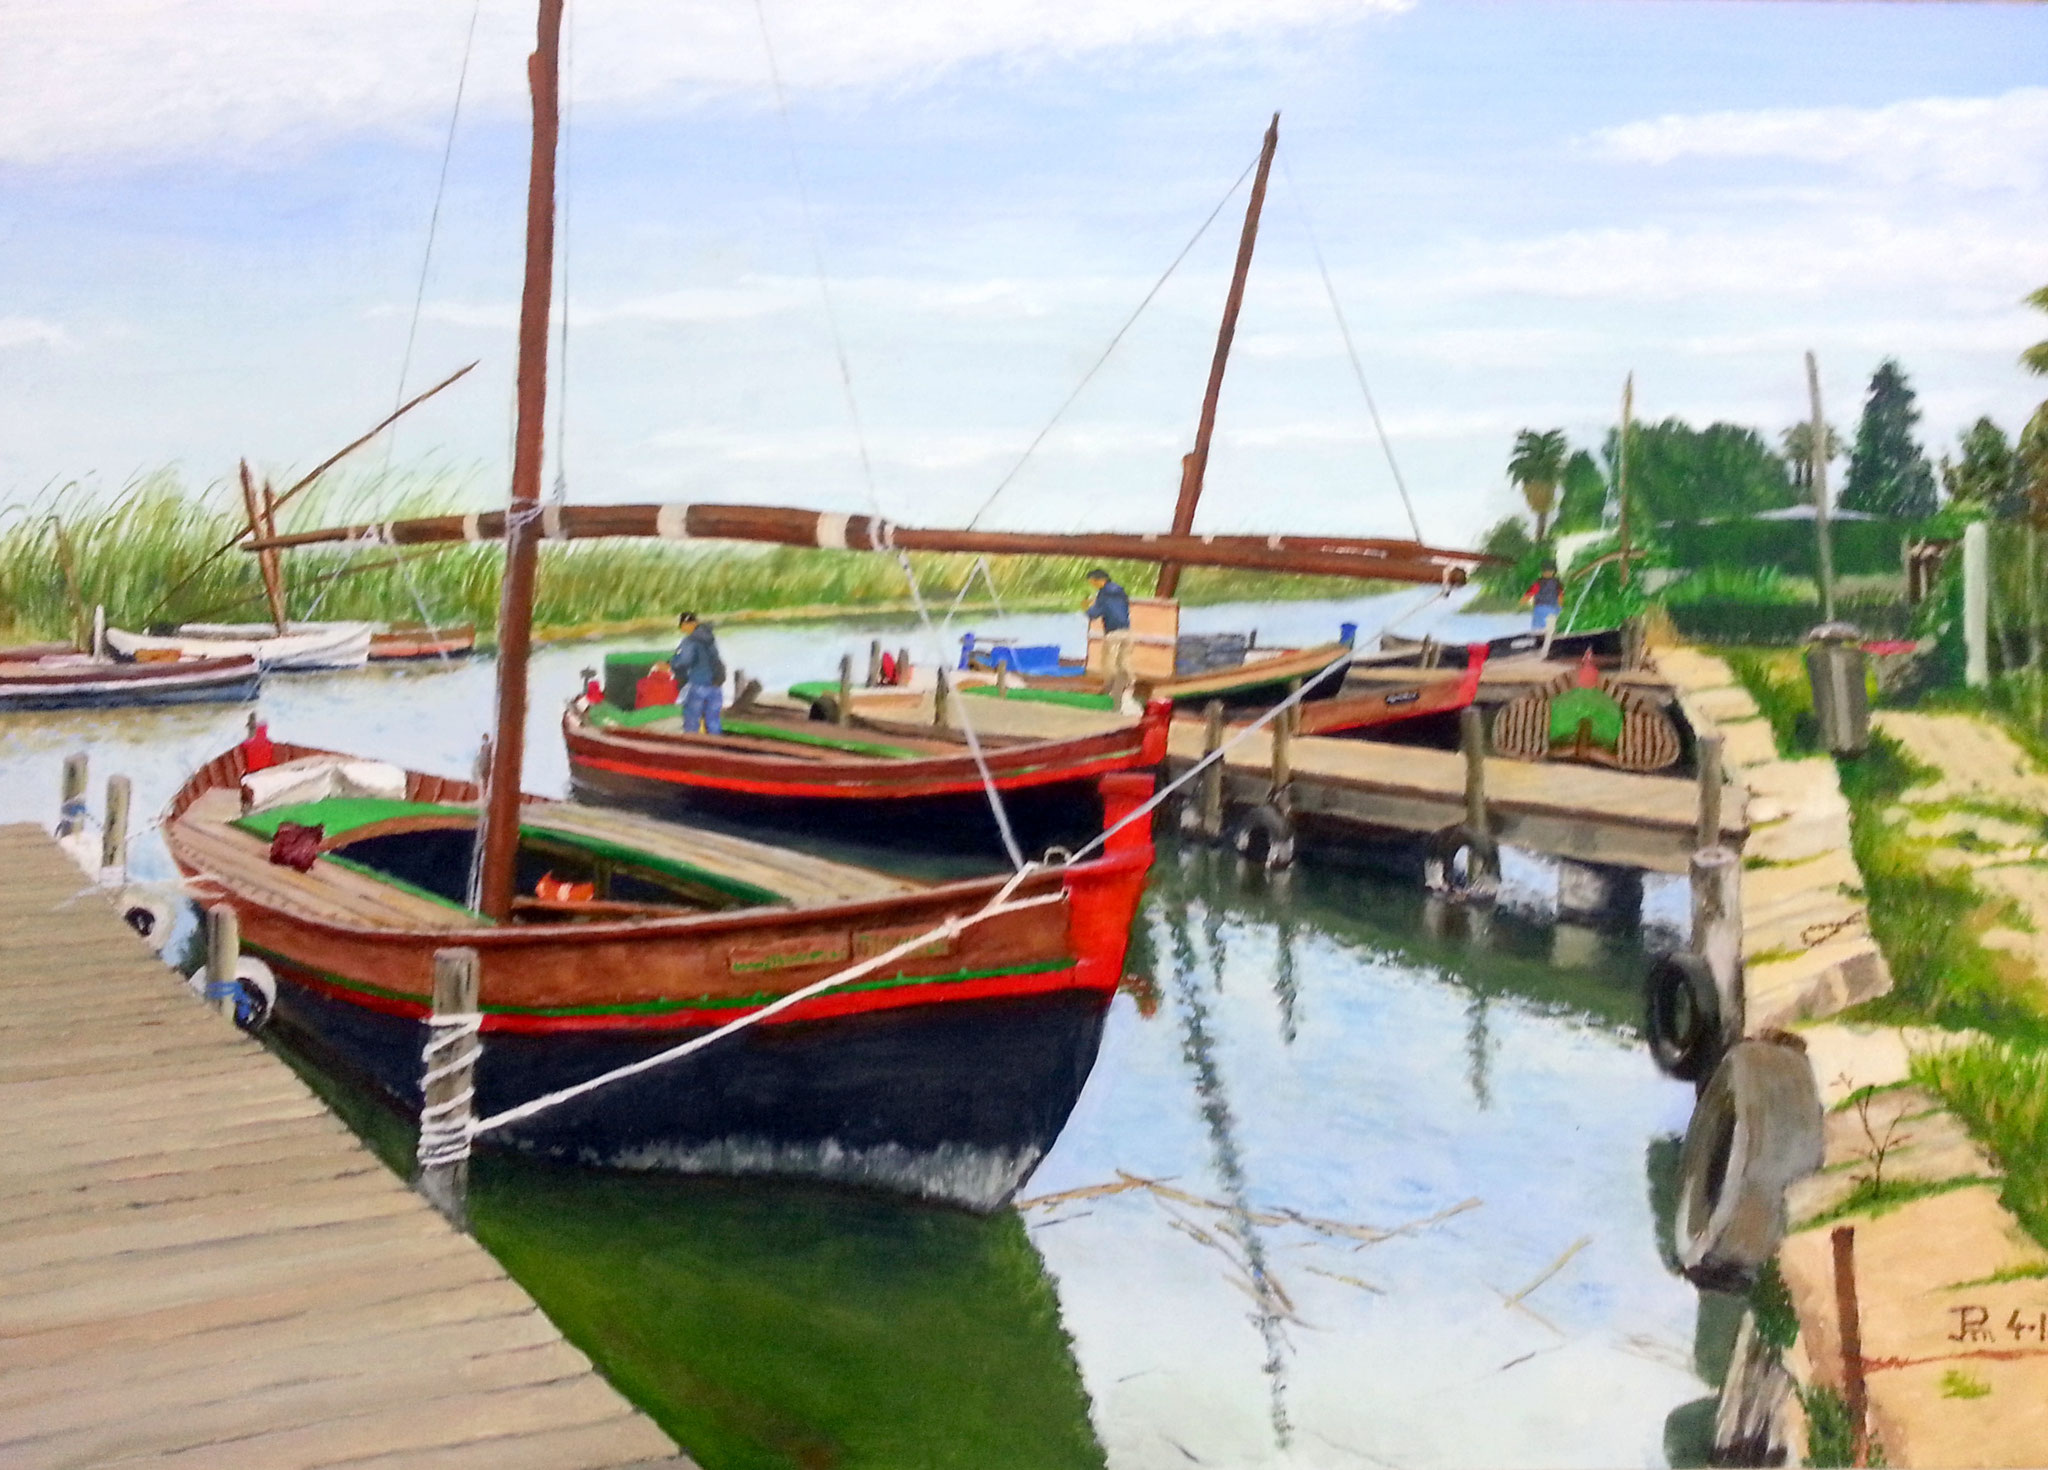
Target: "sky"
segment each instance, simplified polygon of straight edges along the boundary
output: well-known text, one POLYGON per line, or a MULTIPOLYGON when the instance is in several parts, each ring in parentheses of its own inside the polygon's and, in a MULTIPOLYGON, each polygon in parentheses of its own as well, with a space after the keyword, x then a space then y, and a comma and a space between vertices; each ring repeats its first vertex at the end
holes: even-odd
MULTIPOLYGON (((2048 279, 2048 6, 1398 0, 804 0, 569 0, 558 288, 547 471, 573 501, 724 500, 870 510, 922 525, 982 524, 1049 529, 1164 527, 1192 438, 1247 192, 1241 181, 1276 110, 1282 138, 1224 388, 1199 529, 1407 534, 1410 524, 1338 325, 1340 308, 1426 539, 1465 545, 1518 503, 1504 468, 1517 429, 1558 427, 1589 447, 1614 423, 1630 372, 1638 416, 1780 428, 1807 414, 1802 352, 1817 352, 1830 421, 1850 430, 1872 369, 1896 354, 1919 393, 1931 452, 1982 413, 2015 430, 2045 391, 2014 360, 2048 325, 2019 299, 2048 279)), ((354 461, 362 469, 455 474, 480 504, 505 494, 529 126, 523 76, 535 17, 512 0, 9 0, 0 65, 0 509, 39 504, 73 481, 100 497, 167 466, 195 485, 227 482, 240 455, 281 477, 307 467, 464 362, 481 366, 354 461)))

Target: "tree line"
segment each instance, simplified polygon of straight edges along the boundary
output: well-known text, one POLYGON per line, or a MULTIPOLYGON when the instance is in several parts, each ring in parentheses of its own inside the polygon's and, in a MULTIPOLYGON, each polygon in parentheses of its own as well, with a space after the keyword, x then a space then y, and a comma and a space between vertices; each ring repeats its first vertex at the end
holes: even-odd
MULTIPOLYGON (((1922 414, 1907 374, 1895 358, 1885 358, 1871 375, 1853 441, 1847 443, 1848 469, 1831 506, 1894 521, 1924 520, 1949 505, 2002 519, 2022 517, 2048 526, 2048 402, 2044 402, 2015 438, 1986 415, 1961 432, 1953 451, 1932 462, 1916 433, 1922 414)), ((1626 477, 1630 522, 1645 532, 1659 524, 1687 525, 1736 518, 1812 503, 1813 430, 1810 420, 1792 424, 1771 441, 1755 428, 1717 421, 1701 429, 1672 417, 1629 426, 1626 477)), ((1507 464, 1508 477, 1523 496, 1536 541, 1614 525, 1619 517, 1620 430, 1609 429, 1597 451, 1571 445, 1563 429, 1519 431, 1507 464)), ((1515 514, 1489 531, 1485 549, 1517 556, 1531 544, 1529 524, 1515 514)), ((2048 340, 2021 353, 2020 364, 2035 375, 2048 376, 2048 340)), ((1825 460, 1838 459, 1846 444, 1834 426, 1825 426, 1825 460)), ((2028 304, 2048 312, 2048 286, 2026 297, 2028 304)))

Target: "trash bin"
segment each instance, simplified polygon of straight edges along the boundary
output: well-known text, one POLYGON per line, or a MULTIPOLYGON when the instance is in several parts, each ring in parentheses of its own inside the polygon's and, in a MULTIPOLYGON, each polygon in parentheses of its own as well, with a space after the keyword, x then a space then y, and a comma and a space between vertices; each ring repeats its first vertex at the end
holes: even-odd
POLYGON ((1860 630, 1849 624, 1837 622, 1818 626, 1809 634, 1805 658, 1823 750, 1835 755, 1859 756, 1868 746, 1869 716, 1866 655, 1862 647, 1860 630))

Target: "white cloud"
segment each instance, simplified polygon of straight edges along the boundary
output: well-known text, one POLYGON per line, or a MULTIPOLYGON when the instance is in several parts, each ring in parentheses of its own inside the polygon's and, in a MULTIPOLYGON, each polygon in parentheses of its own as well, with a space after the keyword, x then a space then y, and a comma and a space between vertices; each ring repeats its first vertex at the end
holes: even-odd
MULTIPOLYGON (((0 49, 0 160, 34 164, 97 156, 144 158, 214 153, 243 157, 365 131, 428 138, 441 127, 454 92, 470 7, 450 0, 9 0, 6 47, 0 49)), ((777 0, 767 12, 785 82, 798 89, 915 85, 974 61, 1065 58, 1147 43, 1186 44, 1256 31, 1264 35, 1406 6, 1407 0, 1042 0, 976 5, 943 0, 777 0)), ((571 95, 575 106, 647 106, 735 93, 768 96, 768 71, 753 6, 745 0, 679 6, 671 0, 578 0, 571 7, 571 95)), ((536 7, 528 0, 483 0, 465 106, 485 114, 523 110, 536 7)))
POLYGON ((1782 108, 1666 115, 1595 132, 1588 141, 1596 152, 1613 159, 1661 165, 1688 158, 1735 159, 1779 158, 1846 167, 1893 184, 1929 179, 1968 189, 2039 190, 2048 166, 2048 88, 2020 88, 1991 98, 1915 98, 1878 107, 1782 108))
POLYGON ((0 316, 0 349, 24 346, 66 348, 75 344, 70 332, 62 325, 45 319, 20 316, 0 316))

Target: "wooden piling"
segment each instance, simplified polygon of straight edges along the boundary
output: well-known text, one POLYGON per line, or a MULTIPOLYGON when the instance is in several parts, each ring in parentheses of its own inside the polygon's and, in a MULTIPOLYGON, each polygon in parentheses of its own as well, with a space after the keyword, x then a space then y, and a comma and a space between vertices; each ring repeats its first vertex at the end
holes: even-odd
POLYGON ((1270 723, 1271 747, 1271 764, 1270 769, 1271 799, 1277 807, 1285 805, 1292 776, 1291 760, 1293 731, 1291 718, 1294 706, 1280 711, 1270 723))
POLYGON ((1855 1281, 1854 1254, 1854 1226, 1841 1225, 1831 1231, 1834 1283, 1838 1311, 1843 1374, 1843 1395, 1852 1433, 1851 1463, 1859 1467, 1869 1463, 1868 1398, 1860 1329, 1860 1312, 1855 1281))
POLYGON ((108 778, 101 837, 101 871, 103 876, 112 875, 116 881, 125 876, 126 858, 131 792, 130 779, 124 775, 116 774, 108 778))
POLYGON ((1460 711, 1460 744, 1465 763, 1465 822, 1474 835, 1484 835, 1490 831, 1486 799, 1485 744, 1482 714, 1477 708, 1469 705, 1460 711))
POLYGON ((1724 781, 1723 768, 1724 737, 1716 733, 1700 736, 1697 755, 1700 796, 1696 846, 1701 849, 1719 846, 1721 842, 1722 806, 1724 781))
POLYGON ((1007 699, 1011 685, 1011 666, 1007 661, 998 666, 996 678, 996 688, 998 697, 1007 699))
POLYGON ((82 829, 86 815, 85 795, 89 768, 88 756, 83 752, 74 752, 64 758, 60 787, 60 811, 54 834, 58 836, 67 836, 82 829))
POLYGON ((1744 1034, 1744 993, 1741 964, 1743 929, 1740 898, 1741 860, 1737 853, 1718 844, 1695 851, 1690 866, 1692 924, 1692 950, 1708 963, 1719 996, 1724 1038, 1731 1040, 1744 1034))
POLYGON ((737 711, 747 703, 747 676, 744 669, 735 667, 733 674, 733 691, 732 708, 737 711))
POLYGON ((835 723, 844 726, 850 723, 852 711, 852 654, 843 654, 839 664, 837 705, 835 713, 835 723))
MULTIPOLYGON (((1224 764, 1219 758, 1204 769, 1200 778, 1198 815, 1200 835, 1213 842, 1220 837, 1223 826, 1225 775, 1224 764)), ((1224 738, 1224 707, 1221 701, 1212 699, 1206 704, 1204 714, 1204 755, 1209 756, 1221 749, 1224 738)))
POLYGON ((422 1089, 423 1103, 417 1149, 419 1169, 416 1187, 457 1229, 468 1229, 466 1206, 471 1126, 474 1116, 474 1072, 481 1048, 477 1023, 480 966, 476 949, 448 948, 434 952, 433 1005, 423 1057, 422 1089))
POLYGON ((911 664, 909 647, 905 646, 898 650, 896 669, 897 673, 896 685, 902 686, 909 684, 911 664))
POLYGON ((879 639, 871 640, 865 686, 870 688, 877 687, 881 681, 882 646, 879 639))
POLYGON ((943 728, 947 723, 947 705, 950 693, 950 682, 946 669, 942 666, 935 671, 933 722, 934 727, 943 728))
POLYGON ((205 999, 224 1014, 232 1014, 238 982, 237 971, 240 954, 238 913, 231 905, 223 902, 210 905, 206 911, 207 957, 205 999))

